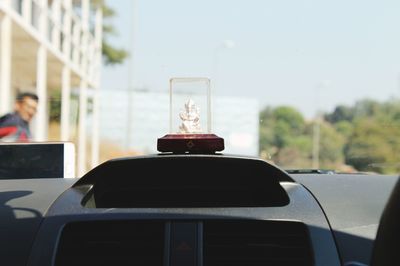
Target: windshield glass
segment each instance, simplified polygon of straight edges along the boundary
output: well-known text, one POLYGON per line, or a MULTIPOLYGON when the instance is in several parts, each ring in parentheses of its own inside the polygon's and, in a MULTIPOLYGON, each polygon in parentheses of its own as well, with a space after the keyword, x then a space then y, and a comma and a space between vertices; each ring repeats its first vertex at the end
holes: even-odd
POLYGON ((312 0, 258 1, 187 1, 123 0, 103 1, 8 0, 0 2, 0 142, 69 141, 76 145, 76 175, 80 176, 98 164, 112 158, 157 153, 157 140, 168 134, 211 133, 224 139, 225 153, 260 157, 284 169, 318 169, 341 172, 367 172, 394 174, 399 173, 400 135, 400 19, 400 4, 396 1, 316 1, 312 0), (210 94, 203 87, 194 92, 184 86, 172 88, 176 104, 170 116, 170 78, 209 78, 210 94))

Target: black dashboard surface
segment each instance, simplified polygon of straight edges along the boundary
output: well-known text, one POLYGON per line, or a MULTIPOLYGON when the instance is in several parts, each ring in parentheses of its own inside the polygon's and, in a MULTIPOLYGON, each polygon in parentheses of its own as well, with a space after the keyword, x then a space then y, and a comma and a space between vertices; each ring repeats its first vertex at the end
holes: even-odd
MULTIPOLYGON (((154 208, 106 208, 86 207, 82 204, 93 187, 92 183, 74 179, 50 179, 0 180, 0 235, 0 265, 52 265, 55 248, 62 229, 68 223, 80 221, 111 220, 139 220, 148 219, 170 221, 188 220, 205 221, 219 219, 240 219, 281 221, 300 221, 308 226, 313 245, 315 265, 340 265, 337 249, 339 251, 342 263, 352 261, 368 263, 373 241, 382 211, 396 181, 397 176, 361 175, 344 175, 294 174, 289 176, 283 172, 279 173, 288 176, 285 180, 279 180, 281 186, 290 198, 290 203, 283 206, 261 207, 195 208, 154 208), (333 235, 329 229, 333 228, 333 235)), ((273 167, 273 172, 278 174, 279 169, 273 167)))
POLYGON ((0 265, 26 265, 30 251, 32 247, 36 233, 48 209, 51 205, 64 191, 75 183, 77 179, 64 179, 56 178, 54 179, 0 180, 0 265))
POLYGON ((369 262, 374 240, 376 235, 381 215, 392 191, 398 179, 399 176, 363 174, 310 174, 308 175, 302 174, 291 175, 293 179, 302 184, 314 195, 322 207, 328 218, 333 231, 343 260, 346 261, 357 261, 365 263, 369 262))

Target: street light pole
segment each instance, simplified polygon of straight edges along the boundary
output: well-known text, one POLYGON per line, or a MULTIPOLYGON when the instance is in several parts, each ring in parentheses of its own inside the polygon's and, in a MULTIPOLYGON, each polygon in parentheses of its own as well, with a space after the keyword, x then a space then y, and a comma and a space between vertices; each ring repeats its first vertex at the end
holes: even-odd
MULTIPOLYGON (((235 44, 235 42, 231 40, 224 40, 222 43, 217 46, 214 50, 213 59, 213 63, 211 77, 211 88, 212 86, 211 95, 212 93, 211 98, 215 98, 213 97, 218 88, 219 88, 218 81, 218 73, 219 57, 219 53, 224 49, 230 49, 234 48, 235 44)), ((214 111, 214 101, 212 101, 210 107, 211 113, 213 109, 214 111)), ((211 125, 212 129, 213 128, 215 126, 211 125)), ((215 120, 211 121, 214 122, 214 121, 215 120)))
POLYGON ((136 17, 137 13, 136 8, 137 8, 136 4, 136 0, 131 0, 131 4, 132 12, 131 28, 129 36, 129 49, 130 53, 128 63, 128 90, 127 116, 126 141, 125 145, 127 150, 131 150, 132 128, 133 116, 132 111, 133 113, 134 87, 134 59, 135 43, 134 45, 135 37, 136 17))
POLYGON ((220 51, 221 51, 224 49, 231 49, 235 47, 235 42, 232 40, 224 40, 222 43, 215 48, 213 58, 213 70, 211 75, 212 81, 214 85, 213 86, 214 89, 217 88, 217 83, 218 77, 217 79, 218 74, 219 56, 220 51))

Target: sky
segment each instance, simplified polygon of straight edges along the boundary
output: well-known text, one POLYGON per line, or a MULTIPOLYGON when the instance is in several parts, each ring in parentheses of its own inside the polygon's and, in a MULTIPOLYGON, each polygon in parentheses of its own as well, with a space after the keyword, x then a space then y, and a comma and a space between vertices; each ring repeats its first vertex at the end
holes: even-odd
POLYGON ((338 104, 352 104, 359 99, 368 98, 383 101, 400 96, 400 15, 400 0, 337 0, 333 1, 319 0, 167 0, 108 0, 107 3, 118 13, 110 22, 117 28, 118 35, 109 38, 110 43, 129 51, 131 56, 123 65, 103 68, 102 79, 102 89, 147 89, 153 91, 167 91, 170 77, 211 77, 214 95, 254 98, 259 99, 260 107, 286 105, 294 106, 308 118, 312 118, 318 110, 329 112, 338 104))

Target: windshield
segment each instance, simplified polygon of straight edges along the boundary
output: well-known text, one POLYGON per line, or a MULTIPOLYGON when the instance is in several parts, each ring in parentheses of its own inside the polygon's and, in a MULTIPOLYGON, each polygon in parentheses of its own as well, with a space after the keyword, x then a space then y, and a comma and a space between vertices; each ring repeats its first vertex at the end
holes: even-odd
POLYGON ((224 139, 224 153, 259 157, 285 169, 317 169, 349 173, 360 172, 395 174, 399 172, 400 138, 400 16, 400 4, 396 1, 316 1, 312 0, 258 1, 185 1, 125 0, 101 1, 10 0, 0 2, 0 142, 69 141, 76 145, 76 175, 80 176, 100 163, 112 158, 157 153, 157 140, 168 134, 211 133, 224 139), (173 86, 175 109, 170 108, 171 78, 204 78, 210 81, 209 96, 203 87, 194 91, 184 86, 173 86))

